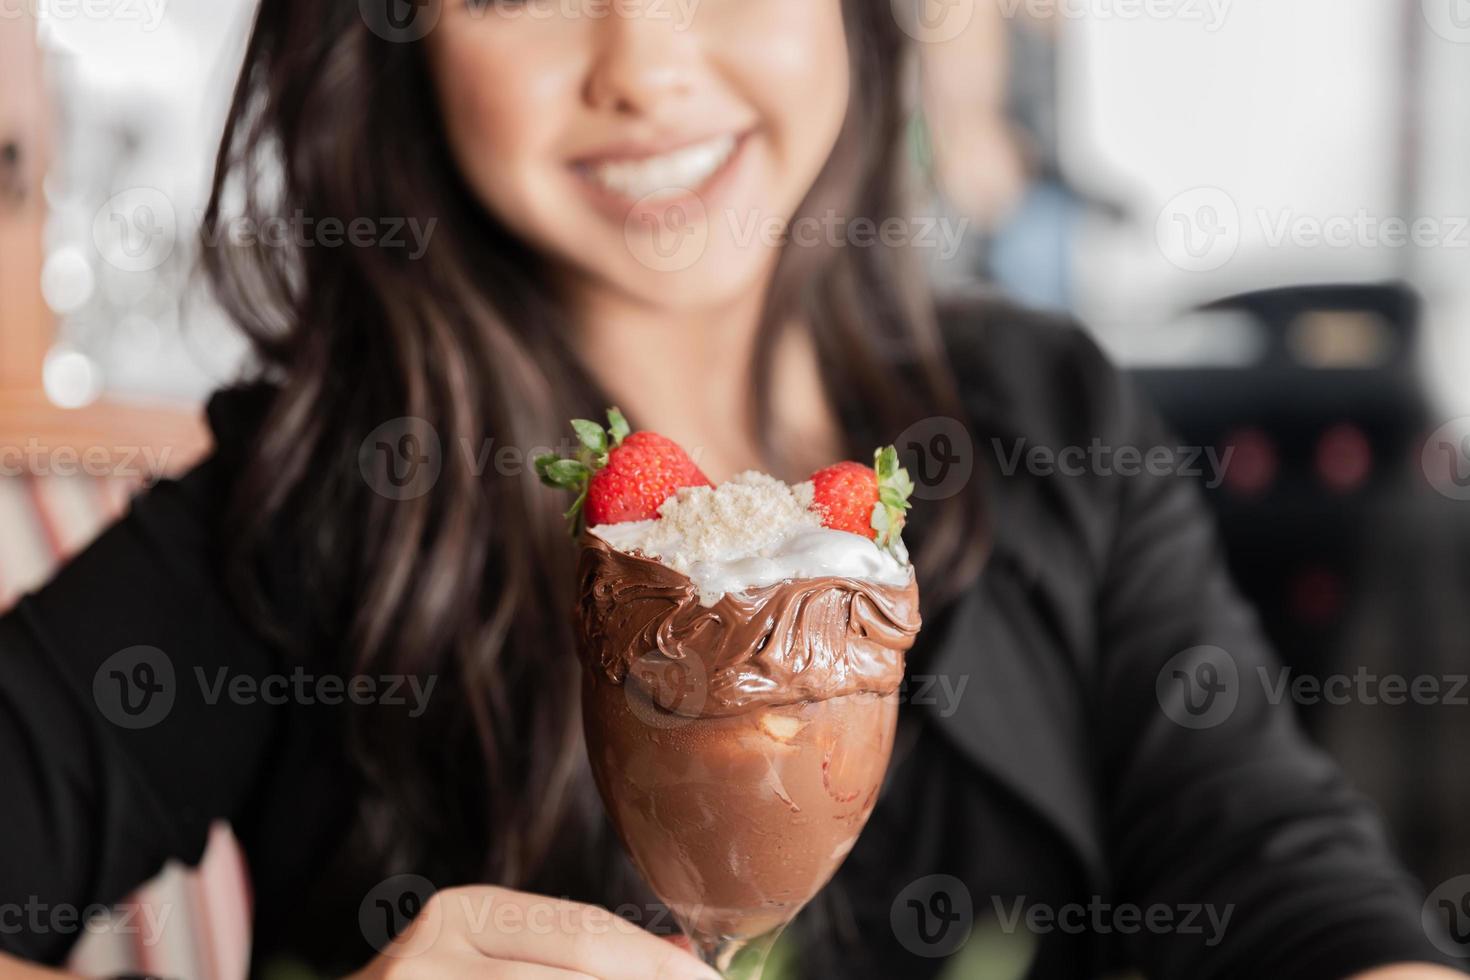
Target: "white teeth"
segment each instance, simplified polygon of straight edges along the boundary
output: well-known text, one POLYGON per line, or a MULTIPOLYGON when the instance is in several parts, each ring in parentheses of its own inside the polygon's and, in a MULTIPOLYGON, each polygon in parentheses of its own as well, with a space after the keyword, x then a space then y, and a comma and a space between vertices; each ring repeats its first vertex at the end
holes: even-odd
POLYGON ((634 199, 676 197, 696 189, 711 177, 729 158, 735 149, 737 141, 734 135, 724 135, 662 155, 635 160, 620 160, 589 166, 585 171, 591 179, 617 194, 634 199))

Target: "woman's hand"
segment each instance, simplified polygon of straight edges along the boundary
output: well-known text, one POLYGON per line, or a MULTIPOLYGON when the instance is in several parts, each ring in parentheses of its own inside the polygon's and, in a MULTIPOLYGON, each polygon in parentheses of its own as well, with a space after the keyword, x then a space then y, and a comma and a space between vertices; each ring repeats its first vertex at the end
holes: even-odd
POLYGON ((443 890, 431 896, 416 919, 368 965, 350 980, 413 980, 417 978, 505 978, 509 980, 719 980, 713 971, 684 950, 601 908, 489 886, 473 886, 443 890))
POLYGON ((1377 969, 1356 975, 1348 980, 1463 980, 1464 973, 1438 966, 1427 964, 1401 964, 1377 969))
POLYGON ((0 980, 58 980, 71 975, 33 965, 13 958, 0 952, 0 980))

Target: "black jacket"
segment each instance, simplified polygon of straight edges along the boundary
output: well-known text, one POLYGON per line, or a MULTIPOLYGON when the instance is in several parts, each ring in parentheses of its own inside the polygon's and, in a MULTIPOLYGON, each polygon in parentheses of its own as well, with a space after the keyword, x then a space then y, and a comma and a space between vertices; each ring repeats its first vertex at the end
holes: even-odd
MULTIPOLYGON (((993 553, 976 586, 925 629, 914 651, 894 771, 869 827, 834 882, 792 931, 808 977, 928 977, 960 959, 973 977, 997 956, 1029 957, 1033 977, 1093 976, 1129 964, 1157 977, 1340 978, 1380 963, 1437 958, 1420 922, 1420 896, 1390 854, 1374 812, 1300 734, 1288 705, 1273 703, 1259 673, 1275 663, 1252 617, 1227 580, 1214 532, 1195 485, 1187 476, 1117 472, 1172 441, 1140 397, 1076 327, 1008 308, 972 302, 945 313, 945 331, 966 402, 971 450, 992 497, 993 553), (1072 450, 1067 473, 1036 463, 1035 449, 1072 450)), ((0 906, 33 899, 78 905, 118 899, 169 859, 198 860, 210 820, 230 819, 249 859, 256 903, 257 969, 282 954, 324 959, 298 943, 305 885, 322 875, 351 805, 333 726, 309 707, 208 703, 194 679, 285 670, 225 600, 213 534, 231 479, 227 451, 242 432, 242 400, 226 393, 210 404, 222 454, 180 481, 160 484, 51 584, 0 621, 0 906), (138 679, 139 646, 166 651, 175 693, 163 720, 140 728, 118 723, 112 673, 138 679)), ((56 961, 75 935, 0 929, 0 948, 56 961)), ((354 902, 325 925, 360 939, 354 902)))

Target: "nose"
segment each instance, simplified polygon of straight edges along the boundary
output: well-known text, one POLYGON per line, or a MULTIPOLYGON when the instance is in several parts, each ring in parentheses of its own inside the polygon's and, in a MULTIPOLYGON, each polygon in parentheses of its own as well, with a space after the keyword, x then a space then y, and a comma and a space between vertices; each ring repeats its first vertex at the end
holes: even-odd
POLYGON ((651 115, 657 105, 690 93, 696 69, 698 44, 692 23, 681 23, 670 12, 676 5, 656 0, 626 0, 612 5, 597 31, 597 53, 587 80, 586 97, 590 106, 627 115, 651 115))

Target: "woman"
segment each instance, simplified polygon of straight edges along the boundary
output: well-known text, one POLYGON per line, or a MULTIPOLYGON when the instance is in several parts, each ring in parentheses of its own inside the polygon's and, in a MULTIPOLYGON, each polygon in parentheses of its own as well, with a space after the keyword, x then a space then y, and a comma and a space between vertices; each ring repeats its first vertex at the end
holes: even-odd
MULTIPOLYGON (((692 449, 714 481, 755 466, 789 479, 951 417, 980 449, 997 439, 1060 446, 1159 444, 1154 420, 1077 329, 973 302, 935 313, 905 250, 810 230, 898 214, 901 39, 888 5, 870 0, 705 0, 701 5, 477 2, 413 5, 409 21, 333 0, 264 0, 226 131, 205 229, 206 261, 220 296, 255 343, 261 379, 210 403, 217 454, 180 482, 162 484, 56 580, 0 623, 0 783, 13 788, 0 818, 0 900, 82 904, 119 898, 170 858, 197 859, 210 821, 229 819, 251 864, 256 968, 286 954, 334 975, 648 978, 710 975, 675 945, 581 903, 657 916, 608 831, 579 744, 576 665, 567 620, 573 556, 555 495, 538 486, 525 458, 607 404, 692 449), (232 234, 290 215, 434 229, 422 259, 384 240, 354 248, 232 234), (308 692, 272 702, 239 694, 298 676, 411 681, 430 695, 327 706, 308 692), (167 711, 140 722, 155 701, 110 701, 113 681, 122 692, 164 694, 167 711), (401 886, 407 874, 444 891, 420 907, 401 886), (393 945, 377 912, 413 921, 393 945)), ((805 976, 933 976, 944 962, 893 918, 904 890, 936 873, 952 876, 979 916, 1090 903, 1204 905, 1231 912, 1224 932, 1052 929, 1040 938, 1036 976, 1082 976, 1132 962, 1159 976, 1434 977, 1415 901, 1371 817, 1279 710, 1247 688, 1224 724, 1193 731, 1171 721, 1154 693, 1159 669, 1179 651, 1209 643, 1228 649, 1244 675, 1269 656, 1224 579, 1205 516, 1188 485, 1168 478, 1046 477, 981 457, 974 478, 918 504, 909 536, 928 605, 912 671, 969 691, 952 704, 907 706, 890 786, 840 876, 792 931, 805 976)), ((19 958, 58 963, 70 936, 1 933, 19 958)), ((7 959, 0 976, 49 976, 7 959)))

